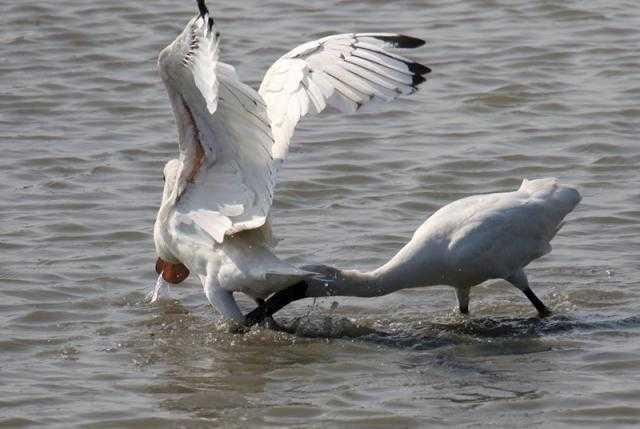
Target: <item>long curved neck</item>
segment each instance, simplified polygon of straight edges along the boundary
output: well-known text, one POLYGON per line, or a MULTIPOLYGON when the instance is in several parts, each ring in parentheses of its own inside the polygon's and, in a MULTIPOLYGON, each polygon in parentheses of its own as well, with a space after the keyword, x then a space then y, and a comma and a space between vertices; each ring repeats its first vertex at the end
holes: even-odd
POLYGON ((311 279, 307 281, 308 286, 306 297, 344 296, 369 297, 381 296, 391 292, 386 291, 387 287, 383 287, 377 278, 370 273, 365 273, 354 270, 336 270, 333 276, 326 280, 321 280, 311 279))
POLYGON ((354 270, 341 270, 326 266, 308 267, 314 271, 323 274, 316 277, 308 277, 298 283, 275 294, 266 301, 265 305, 259 307, 247 315, 246 322, 247 326, 251 326, 264 318, 273 314, 290 303, 304 298, 338 296, 348 296, 369 298, 386 295, 402 289, 435 285, 442 283, 441 271, 437 260, 433 260, 429 254, 421 254, 419 258, 412 257, 414 252, 405 251, 405 247, 382 267, 370 272, 362 272, 354 270))
POLYGON ((174 205, 174 203, 168 199, 163 200, 157 214, 156 219, 156 224, 161 225, 165 225, 168 219, 170 212, 174 205))
POLYGON ((166 233, 167 229, 167 224, 169 220, 170 211, 174 205, 165 199, 164 198, 158 211, 154 225, 154 242, 156 249, 157 256, 165 260, 166 261, 175 262, 175 258, 167 248, 168 234, 166 233))
POLYGON ((310 279, 306 297, 339 296, 374 297, 386 295, 402 289, 430 286, 441 284, 445 280, 442 276, 442 268, 437 259, 432 258, 429 252, 414 252, 409 248, 405 247, 384 265, 370 272, 362 272, 355 270, 343 270, 335 269, 322 280, 310 279))
POLYGON ((306 297, 344 296, 362 297, 377 297, 387 295, 402 289, 433 285, 438 283, 432 282, 423 282, 410 272, 406 277, 401 273, 405 270, 391 269, 387 269, 383 266, 376 270, 369 272, 362 272, 355 270, 340 270, 335 278, 327 280, 319 280, 313 279, 307 280, 308 286, 306 297))
MULTIPOLYGON (((168 221, 168 218, 172 209, 176 203, 175 192, 177 176, 180 171, 176 171, 172 173, 164 173, 169 176, 165 178, 162 200, 156 218, 156 224, 163 225, 168 221)), ((177 160, 173 160, 168 163, 175 162, 180 162, 177 160)), ((179 170, 179 166, 174 169, 179 170)))

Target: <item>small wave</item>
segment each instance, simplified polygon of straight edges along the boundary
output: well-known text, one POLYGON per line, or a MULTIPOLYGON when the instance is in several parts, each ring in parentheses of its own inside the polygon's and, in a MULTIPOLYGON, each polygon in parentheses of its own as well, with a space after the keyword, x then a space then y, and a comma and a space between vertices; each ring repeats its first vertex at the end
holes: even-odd
POLYGON ((285 321, 281 327, 283 331, 296 336, 311 338, 356 339, 395 348, 407 348, 415 350, 422 350, 490 339, 522 339, 549 336, 575 331, 588 332, 603 330, 610 331, 636 329, 640 329, 640 315, 617 319, 611 318, 588 320, 570 316, 559 315, 548 318, 514 318, 492 317, 464 320, 460 323, 449 324, 439 323, 422 323, 418 330, 410 327, 391 330, 378 329, 364 322, 342 317, 320 316, 306 316, 285 321))

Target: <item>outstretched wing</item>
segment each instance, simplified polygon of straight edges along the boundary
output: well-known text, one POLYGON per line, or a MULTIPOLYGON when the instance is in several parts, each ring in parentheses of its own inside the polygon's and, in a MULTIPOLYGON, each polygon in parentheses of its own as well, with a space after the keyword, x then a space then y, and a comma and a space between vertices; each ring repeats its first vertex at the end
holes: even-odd
POLYGON ((287 155, 289 142, 300 119, 306 115, 320 113, 328 106, 352 114, 363 106, 380 101, 391 101, 402 95, 409 95, 416 91, 418 85, 425 81, 424 75, 431 71, 428 67, 388 51, 387 48, 415 48, 424 44, 423 40, 398 34, 378 33, 361 33, 334 35, 300 45, 282 57, 270 67, 263 79, 259 92, 266 104, 275 142, 272 152, 277 166, 287 155))
POLYGON ((180 222, 196 225, 214 238, 218 242, 222 242, 225 236, 242 230, 257 228, 265 223, 272 200, 273 164, 271 153, 273 141, 265 104, 257 92, 240 81, 233 67, 219 61, 219 35, 212 19, 207 15, 193 18, 180 36, 161 53, 159 62, 161 73, 170 97, 178 125, 180 162, 175 185, 171 194, 180 222))
POLYGON ((161 53, 159 63, 162 76, 167 88, 178 124, 180 139, 180 163, 170 200, 175 204, 179 222, 196 225, 221 243, 226 235, 244 230, 258 228, 265 223, 272 203, 277 168, 286 156, 290 139, 299 120, 308 114, 322 112, 328 105, 346 112, 354 112, 364 105, 380 101, 389 101, 414 92, 430 70, 425 66, 389 52, 385 48, 413 48, 424 44, 422 40, 400 35, 378 33, 337 35, 304 44, 285 55, 269 69, 258 93, 240 82, 233 67, 219 61, 219 36, 212 18, 206 13, 191 20, 181 35, 161 53))
POLYGON ((210 136, 202 139, 208 145, 215 144, 215 157, 207 157, 207 162, 196 177, 194 185, 190 187, 178 204, 179 210, 188 212, 188 217, 220 243, 228 235, 244 230, 258 228, 265 223, 271 205, 273 183, 275 183, 271 153, 273 142, 264 104, 255 91, 240 82, 231 67, 219 74, 218 108, 209 120, 210 136))

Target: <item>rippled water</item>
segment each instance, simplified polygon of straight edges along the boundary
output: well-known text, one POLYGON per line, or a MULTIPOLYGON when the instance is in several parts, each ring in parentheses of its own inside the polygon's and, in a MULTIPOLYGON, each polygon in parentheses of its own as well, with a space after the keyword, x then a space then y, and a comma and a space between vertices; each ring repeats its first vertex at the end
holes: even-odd
POLYGON ((0 4, 0 427, 43 425, 49 427, 308 427, 391 428, 442 425, 520 427, 575 425, 640 425, 640 77, 640 10, 634 1, 505 2, 501 1, 250 1, 219 3, 214 8, 224 39, 224 57, 254 87, 269 64, 296 44, 337 31, 402 31, 430 41, 412 55, 435 70, 419 95, 375 113, 348 117, 329 115, 303 123, 279 185, 274 216, 279 255, 295 263, 330 263, 344 267, 374 268, 393 254, 429 214, 442 205, 469 194, 512 189, 524 178, 556 176, 579 187, 585 198, 554 242, 554 252, 529 266, 533 287, 556 313, 548 320, 537 320, 525 298, 499 281, 473 289, 470 318, 457 316, 453 291, 447 288, 407 291, 371 300, 346 299, 298 303, 278 315, 292 334, 255 330, 244 336, 228 333, 193 280, 172 291, 179 300, 157 305, 144 304, 144 295, 154 282, 152 224, 160 197, 162 164, 175 154, 175 131, 170 108, 155 67, 156 53, 176 36, 195 9, 191 1, 23 1, 0 4))

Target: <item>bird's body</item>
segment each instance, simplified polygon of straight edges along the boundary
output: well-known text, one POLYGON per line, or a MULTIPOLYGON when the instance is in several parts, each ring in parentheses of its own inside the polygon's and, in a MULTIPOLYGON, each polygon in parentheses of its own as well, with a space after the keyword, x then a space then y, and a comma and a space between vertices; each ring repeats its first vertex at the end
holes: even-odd
MULTIPOLYGON (((487 194, 468 197, 454 202, 438 210, 417 229, 412 238, 401 250, 384 265, 372 271, 340 270, 325 266, 305 267, 321 275, 308 281, 296 298, 342 295, 364 297, 382 296, 401 289, 442 285, 449 285, 456 289, 460 310, 464 313, 468 312, 469 289, 491 279, 505 279, 524 292, 542 316, 549 311, 530 289, 523 269, 532 261, 550 252, 551 248, 550 242, 562 225, 563 218, 572 211, 582 198, 574 188, 560 186, 556 179, 540 179, 531 181, 525 180, 519 189, 513 192, 487 194)), ((272 306, 267 312, 272 313, 287 302, 281 299, 278 306, 272 306)))
POLYGON ((438 210, 421 225, 410 240, 389 262, 371 274, 385 279, 390 283, 403 283, 415 286, 449 285, 459 288, 469 287, 490 279, 507 279, 534 260, 551 251, 550 242, 555 235, 563 219, 575 206, 580 198, 574 189, 559 187, 555 179, 542 179, 533 181, 524 181, 518 191, 471 196, 454 202, 438 210))
POLYGON ((254 230, 242 231, 225 239, 221 244, 200 232, 195 225, 182 223, 178 220, 182 215, 178 205, 164 229, 161 241, 171 251, 174 258, 187 266, 192 274, 202 282, 205 294, 211 303, 227 318, 241 321, 243 317, 232 296, 233 292, 242 292, 256 300, 264 299, 276 292, 298 282, 308 274, 283 261, 275 256, 269 237, 269 224, 254 230))
POLYGON ((389 101, 414 92, 430 70, 426 67, 389 52, 385 48, 414 48, 425 43, 419 39, 387 33, 345 34, 328 37, 302 45, 286 54, 268 70, 258 92, 241 82, 233 67, 220 61, 220 34, 203 0, 198 0, 200 15, 191 19, 182 33, 160 53, 158 64, 175 115, 178 131, 179 158, 169 161, 165 167, 165 187, 154 229, 154 238, 158 260, 156 266, 159 276, 154 297, 167 286, 165 282, 179 283, 191 273, 202 281, 207 298, 227 318, 242 321, 243 317, 233 297, 233 292, 244 292, 258 301, 297 282, 311 274, 298 269, 276 257, 273 251, 269 218, 278 169, 285 158, 297 123, 305 116, 319 113, 329 107, 346 112, 354 112, 377 101, 389 101))

